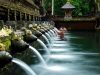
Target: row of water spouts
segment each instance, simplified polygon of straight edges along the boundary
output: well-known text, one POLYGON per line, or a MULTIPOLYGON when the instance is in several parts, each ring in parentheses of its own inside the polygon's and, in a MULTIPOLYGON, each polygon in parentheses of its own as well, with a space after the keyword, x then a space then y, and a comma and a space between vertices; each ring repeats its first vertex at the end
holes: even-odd
MULTIPOLYGON (((41 33, 43 34, 41 36, 46 40, 47 43, 48 43, 48 47, 42 42, 41 39, 38 39, 38 37, 35 36, 34 34, 32 34, 34 37, 31 37, 36 39, 35 41, 38 41, 44 48, 48 54, 48 55, 50 55, 50 51, 49 51, 50 45, 52 43, 52 40, 51 39, 53 39, 53 37, 57 37, 58 35, 57 33, 58 32, 58 29, 53 26, 53 28, 47 30, 47 31, 42 31, 41 33), (48 47, 49 47, 49 48, 48 47)), ((4 51, 1 53, 2 54, 2 56, 4 55, 7 58, 7 60, 9 60, 9 63, 11 61, 19 65, 19 66, 21 66, 21 68, 23 68, 26 71, 26 74, 27 72, 30 73, 31 75, 36 75, 34 71, 26 64, 23 61, 19 60, 20 59, 14 58, 8 52, 4 52, 4 51)), ((27 45, 29 45, 29 47, 37 56, 43 65, 45 65, 47 67, 49 66, 46 63, 45 60, 43 58, 40 53, 38 52, 38 50, 36 50, 35 48, 31 46, 30 44, 28 44, 27 39, 25 43, 27 42, 27 45)), ((32 25, 31 23, 29 26, 31 27, 32 25)), ((44 25, 48 25, 48 24, 44 24, 44 25)))

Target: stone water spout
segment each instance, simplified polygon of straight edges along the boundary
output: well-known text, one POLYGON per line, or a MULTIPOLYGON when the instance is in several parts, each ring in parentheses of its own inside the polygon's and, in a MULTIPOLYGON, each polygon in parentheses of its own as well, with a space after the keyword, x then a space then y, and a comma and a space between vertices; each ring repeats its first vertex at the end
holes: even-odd
POLYGON ((12 61, 12 57, 8 52, 4 51, 0 51, 0 68, 3 68, 4 66, 12 61))
POLYGON ((42 33, 39 31, 37 31, 33 33, 36 37, 38 37, 42 36, 42 33))
POLYGON ((33 35, 24 35, 24 41, 26 41, 28 43, 34 43, 32 42, 37 41, 37 37, 36 36, 32 34, 33 35))
POLYGON ((29 49, 29 45, 25 42, 23 40, 13 39, 15 40, 11 40, 11 53, 13 54, 17 52, 21 52, 27 49, 28 47, 29 49))
POLYGON ((23 33, 23 40, 28 43, 34 43, 32 42, 37 41, 37 37, 34 35, 33 35, 32 31, 24 27, 20 30, 23 31, 24 35, 23 33))
POLYGON ((30 47, 29 46, 26 42, 23 41, 23 36, 22 38, 23 33, 19 30, 17 30, 17 31, 12 33, 11 36, 11 40, 10 38, 11 43, 10 48, 10 53, 13 54, 24 51, 25 50, 30 47))

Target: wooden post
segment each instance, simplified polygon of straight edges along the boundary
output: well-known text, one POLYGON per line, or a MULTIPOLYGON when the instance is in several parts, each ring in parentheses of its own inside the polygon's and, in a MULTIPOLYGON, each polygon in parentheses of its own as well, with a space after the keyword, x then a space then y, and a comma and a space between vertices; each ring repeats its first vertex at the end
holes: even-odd
POLYGON ((16 9, 14 12, 14 20, 17 21, 16 14, 16 9))
POLYGON ((31 15, 31 21, 33 21, 33 15, 31 15))
POLYGON ((29 14, 27 14, 27 21, 29 21, 29 14))
POLYGON ((33 15, 31 15, 31 21, 33 21, 33 15))
POLYGON ((10 9, 8 9, 8 21, 10 21, 10 9))
POLYGON ((29 15, 29 21, 31 21, 31 17, 29 13, 28 17, 29 15))
POLYGON ((40 20, 41 22, 41 18, 40 16, 40 20))
POLYGON ((37 21, 37 16, 35 16, 35 21, 37 21))
POLYGON ((20 21, 22 21, 22 13, 20 11, 20 21))
POLYGON ((25 12, 25 21, 27 21, 27 14, 25 12))
POLYGON ((33 21, 35 21, 34 14, 33 16, 33 21))
POLYGON ((14 25, 14 29, 16 32, 17 26, 16 22, 17 20, 17 13, 15 9, 14 12, 14 20, 15 20, 14 25))
POLYGON ((54 15, 54 0, 52 0, 52 15, 54 15))
POLYGON ((32 15, 30 15, 31 19, 30 19, 32 22, 32 15))
POLYGON ((42 5, 44 8, 44 0, 40 0, 42 1, 42 5))

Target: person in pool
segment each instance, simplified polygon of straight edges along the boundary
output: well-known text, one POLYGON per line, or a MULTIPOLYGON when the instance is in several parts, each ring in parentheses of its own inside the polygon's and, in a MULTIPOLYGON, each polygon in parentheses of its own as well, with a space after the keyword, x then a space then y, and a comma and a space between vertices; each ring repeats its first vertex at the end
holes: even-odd
POLYGON ((58 30, 58 34, 60 38, 60 39, 64 39, 64 35, 65 31, 66 31, 68 30, 64 27, 60 27, 59 32, 58 30))

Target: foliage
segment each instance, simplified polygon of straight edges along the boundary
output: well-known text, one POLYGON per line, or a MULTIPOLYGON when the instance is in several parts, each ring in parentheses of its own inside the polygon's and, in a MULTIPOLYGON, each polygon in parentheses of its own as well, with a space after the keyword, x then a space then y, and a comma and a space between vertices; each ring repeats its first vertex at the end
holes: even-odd
POLYGON ((94 15, 91 13, 95 13, 95 6, 94 2, 95 4, 94 0, 71 0, 71 2, 76 8, 73 13, 75 17, 76 16, 87 16, 94 15))
POLYGON ((58 1, 57 3, 58 0, 55 0, 55 4, 56 3, 54 7, 55 7, 55 14, 60 15, 64 14, 64 10, 63 12, 61 8, 66 2, 66 0, 59 0, 59 3, 58 1))
POLYGON ((10 44, 11 46, 11 42, 9 38, 10 37, 2 37, 4 38, 0 38, 0 46, 1 44, 0 50, 9 50, 10 44))
MULTIPOLYGON (((54 0, 55 3, 54 8, 55 15, 64 15, 64 11, 62 11, 61 7, 68 1, 73 5, 76 7, 73 12, 73 15, 76 16, 90 16, 94 14, 95 12, 96 7, 95 6, 95 1, 93 0, 54 0)), ((51 10, 52 2, 52 0, 44 0, 46 10, 48 11, 48 9, 51 10)))
MULTIPOLYGON (((54 11, 55 13, 53 14, 60 15, 64 15, 64 10, 63 12, 61 8, 66 2, 66 0, 54 0, 54 4, 55 2, 54 7, 54 11)), ((48 10, 52 10, 52 0, 46 0, 44 1, 45 5, 45 8, 48 12, 48 10)))
POLYGON ((11 41, 8 39, 7 39, 2 43, 6 46, 6 50, 9 50, 9 48, 11 45, 11 41))

